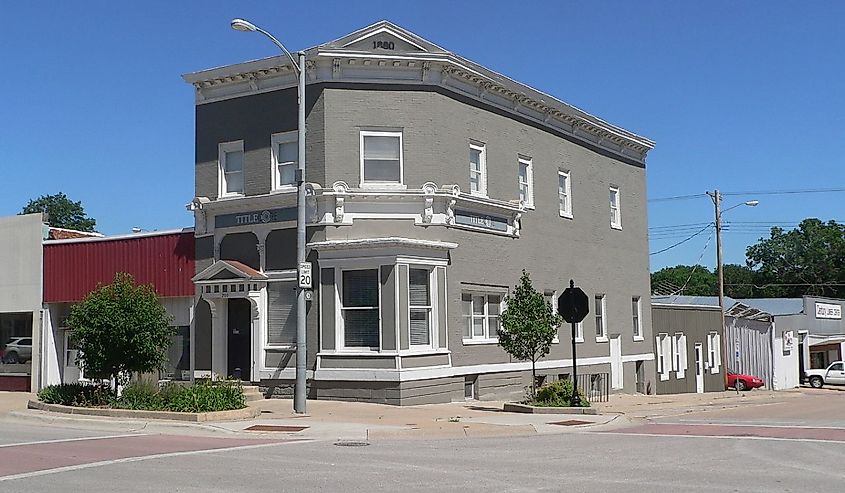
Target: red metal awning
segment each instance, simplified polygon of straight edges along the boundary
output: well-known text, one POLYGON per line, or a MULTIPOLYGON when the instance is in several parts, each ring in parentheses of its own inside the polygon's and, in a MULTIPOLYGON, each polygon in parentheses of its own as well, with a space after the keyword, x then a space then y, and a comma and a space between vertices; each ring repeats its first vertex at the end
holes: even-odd
POLYGON ((195 273, 195 252, 193 230, 144 234, 107 238, 98 238, 44 242, 44 303, 51 303, 80 301, 100 284, 109 284, 114 278, 115 274, 124 272, 132 275, 138 284, 152 284, 160 297, 172 297, 193 296, 194 290, 192 279, 195 273))

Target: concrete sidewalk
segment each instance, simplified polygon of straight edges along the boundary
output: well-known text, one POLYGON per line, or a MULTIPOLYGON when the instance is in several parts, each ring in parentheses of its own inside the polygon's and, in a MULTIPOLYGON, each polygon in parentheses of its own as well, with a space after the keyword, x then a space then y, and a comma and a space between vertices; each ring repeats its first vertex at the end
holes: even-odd
POLYGON ((634 419, 647 419, 668 416, 676 416, 695 412, 779 403, 801 398, 804 394, 799 389, 780 391, 758 390, 742 392, 730 391, 698 394, 694 393, 665 395, 646 395, 638 394, 634 395, 620 394, 611 395, 608 403, 595 403, 594 407, 604 414, 614 413, 624 415, 634 419))
POLYGON ((26 401, 31 395, 0 395, 0 409, 4 410, 0 427, 23 423, 74 428, 107 430, 112 431, 181 434, 252 436, 258 437, 285 436, 324 440, 425 439, 516 436, 572 432, 595 426, 610 427, 627 424, 627 419, 614 415, 538 415, 502 412, 502 402, 460 402, 444 404, 400 407, 387 405, 352 402, 313 400, 307 402, 308 414, 299 415, 292 413, 292 400, 273 399, 250 402, 249 406, 261 409, 261 415, 250 420, 204 423, 183 423, 160 420, 93 417, 61 414, 26 409, 26 401))
POLYGON ((423 439, 516 436, 577 432, 586 429, 605 429, 621 427, 648 419, 705 411, 776 403, 802 397, 801 391, 772 392, 755 390, 743 393, 730 392, 649 396, 645 395, 611 395, 608 403, 594 403, 601 415, 538 415, 502 412, 503 401, 474 401, 402 407, 354 402, 312 400, 307 403, 308 415, 297 415, 292 412, 292 401, 287 399, 273 399, 250 402, 250 406, 262 410, 258 417, 250 420, 206 423, 180 423, 158 420, 108 418, 73 416, 26 409, 26 402, 33 394, 0 393, 0 411, 7 426, 15 422, 33 422, 53 426, 132 432, 215 435, 286 436, 325 440, 423 439))

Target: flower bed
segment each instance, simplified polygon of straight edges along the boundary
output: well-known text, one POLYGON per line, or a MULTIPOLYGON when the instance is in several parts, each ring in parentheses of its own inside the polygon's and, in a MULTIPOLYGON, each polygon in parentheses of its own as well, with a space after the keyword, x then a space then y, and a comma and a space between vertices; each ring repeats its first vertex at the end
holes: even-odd
POLYGON ((245 408, 246 404, 240 382, 222 381, 213 382, 205 381, 189 385, 168 384, 161 387, 154 383, 136 382, 129 385, 124 389, 120 396, 116 398, 108 386, 96 384, 64 384, 48 386, 38 392, 38 398, 42 403, 76 407, 195 413, 201 413, 236 410, 245 408))

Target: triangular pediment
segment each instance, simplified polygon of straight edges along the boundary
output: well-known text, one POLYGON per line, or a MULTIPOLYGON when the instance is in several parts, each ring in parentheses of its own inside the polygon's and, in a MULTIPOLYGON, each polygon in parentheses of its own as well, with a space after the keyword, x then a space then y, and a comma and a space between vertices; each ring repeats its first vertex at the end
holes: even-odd
POLYGON ((361 52, 389 54, 394 53, 441 53, 446 52, 442 48, 388 21, 380 21, 343 37, 320 46, 320 48, 330 48, 361 52))
POLYGON ((226 260, 219 260, 194 276, 191 280, 195 282, 222 280, 266 280, 267 276, 256 270, 238 261, 226 260))

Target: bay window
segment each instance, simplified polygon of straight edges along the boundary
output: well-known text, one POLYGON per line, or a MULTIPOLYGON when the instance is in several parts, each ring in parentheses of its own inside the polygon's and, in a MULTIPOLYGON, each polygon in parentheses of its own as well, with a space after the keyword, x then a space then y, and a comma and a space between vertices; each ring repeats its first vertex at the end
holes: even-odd
POLYGON ((346 270, 342 272, 341 308, 343 323, 343 344, 345 348, 355 348, 378 349, 380 345, 379 288, 379 278, 378 269, 364 269, 362 270, 346 270))
POLYGON ((413 268, 409 268, 409 316, 410 346, 431 346, 431 341, 432 312, 431 281, 431 273, 430 269, 413 268))

